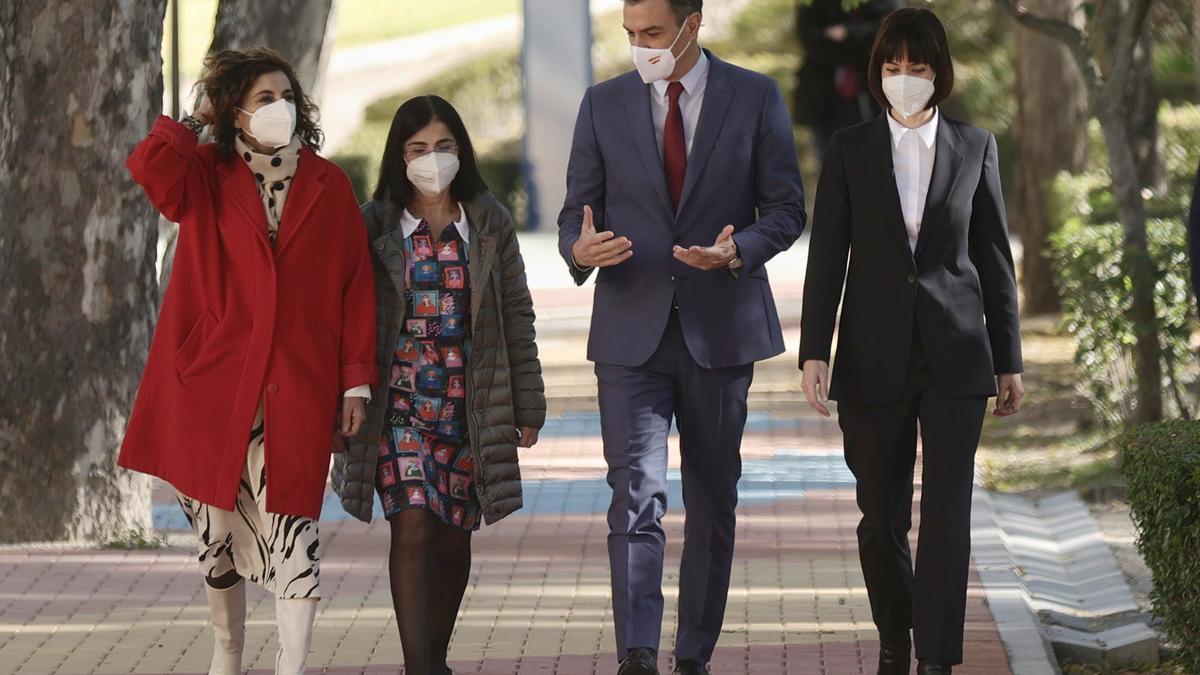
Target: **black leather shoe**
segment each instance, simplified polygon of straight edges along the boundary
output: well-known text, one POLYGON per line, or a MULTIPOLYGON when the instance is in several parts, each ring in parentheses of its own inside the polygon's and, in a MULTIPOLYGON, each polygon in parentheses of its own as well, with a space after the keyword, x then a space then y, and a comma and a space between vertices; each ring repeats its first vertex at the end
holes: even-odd
POLYGON ((627 657, 622 661, 617 675, 660 675, 657 666, 657 656, 653 651, 647 648, 635 648, 628 653, 627 657))
POLYGON ((677 663, 673 672, 676 675, 709 675, 710 672, 707 665, 694 661, 687 660, 677 663))
POLYGON ((952 671, 952 666, 947 664, 942 664, 922 661, 918 663, 917 675, 951 675, 952 671))
POLYGON ((908 675, 911 663, 911 643, 905 642, 893 643, 881 642, 879 656, 878 675, 908 675))

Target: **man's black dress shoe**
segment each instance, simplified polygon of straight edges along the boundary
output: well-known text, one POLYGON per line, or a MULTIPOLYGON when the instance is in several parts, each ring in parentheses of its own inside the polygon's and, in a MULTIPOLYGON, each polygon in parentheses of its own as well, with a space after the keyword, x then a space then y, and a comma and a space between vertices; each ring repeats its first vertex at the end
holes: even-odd
POLYGON ((647 648, 635 648, 628 653, 627 657, 622 661, 617 675, 659 675, 656 654, 651 650, 647 648))
POLYGON ((952 666, 947 664, 943 664, 921 661, 918 665, 917 675, 951 675, 952 671, 952 666))
POLYGON ((674 672, 675 675, 709 675, 709 670, 707 666, 698 662, 689 660, 687 661, 682 661, 676 664, 674 672))
POLYGON ((911 663, 911 643, 906 642, 894 643, 881 642, 879 656, 878 675, 908 675, 911 663))

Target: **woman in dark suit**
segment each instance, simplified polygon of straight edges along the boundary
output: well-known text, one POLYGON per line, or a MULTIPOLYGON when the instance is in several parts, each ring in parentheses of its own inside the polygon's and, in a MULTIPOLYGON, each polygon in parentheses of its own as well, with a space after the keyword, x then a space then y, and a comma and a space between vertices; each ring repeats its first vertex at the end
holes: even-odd
POLYGON ((906 7, 887 16, 872 48, 868 84, 886 113, 871 121, 834 134, 818 186, 804 296, 800 358, 806 399, 820 414, 829 416, 828 400, 837 400, 847 463, 858 481, 860 559, 881 644, 879 673, 908 673, 913 640, 921 673, 947 673, 962 660, 963 623, 970 554, 970 514, 974 460, 989 396, 997 396, 995 416, 1013 415, 1020 409, 1022 364, 1016 286, 1000 183, 995 139, 990 133, 940 115, 938 106, 952 91, 954 75, 943 26, 930 10, 906 7), (908 543, 918 422, 923 445, 921 523, 915 571, 908 543), (836 368, 830 381, 828 361, 844 280, 845 284, 836 368))

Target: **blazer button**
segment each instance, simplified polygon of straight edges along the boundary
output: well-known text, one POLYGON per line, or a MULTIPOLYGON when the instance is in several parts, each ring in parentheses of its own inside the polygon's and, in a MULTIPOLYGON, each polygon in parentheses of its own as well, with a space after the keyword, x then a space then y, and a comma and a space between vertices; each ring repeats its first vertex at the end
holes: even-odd
POLYGON ((267 390, 269 394, 274 394, 278 393, 279 389, 277 384, 272 383, 267 386, 267 390))
POLYGON ((916 280, 916 276, 915 275, 910 273, 907 278, 908 283, 911 284, 915 284, 916 280))

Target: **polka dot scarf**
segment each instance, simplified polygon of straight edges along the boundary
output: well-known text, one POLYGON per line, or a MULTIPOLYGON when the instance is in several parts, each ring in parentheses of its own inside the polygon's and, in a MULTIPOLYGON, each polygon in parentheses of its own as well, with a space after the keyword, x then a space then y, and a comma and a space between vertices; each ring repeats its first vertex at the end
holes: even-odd
POLYGON ((239 155, 247 164, 254 175, 263 203, 267 218, 270 241, 275 243, 288 191, 297 167, 301 143, 299 137, 293 137, 292 141, 272 155, 259 153, 254 150, 239 137, 235 136, 235 146, 239 155))

